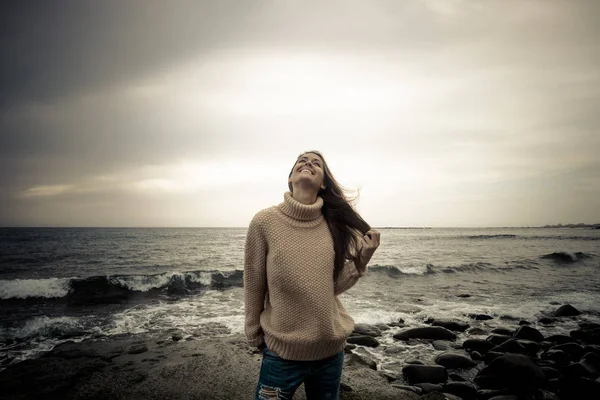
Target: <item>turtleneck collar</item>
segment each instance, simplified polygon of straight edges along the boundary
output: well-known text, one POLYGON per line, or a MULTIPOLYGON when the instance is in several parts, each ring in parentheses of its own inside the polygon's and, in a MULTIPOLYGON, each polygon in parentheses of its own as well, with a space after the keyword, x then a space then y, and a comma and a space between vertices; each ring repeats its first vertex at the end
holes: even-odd
POLYGON ((318 195, 315 204, 306 205, 298 201, 292 197, 292 193, 288 191, 284 195, 284 201, 279 206, 280 210, 289 217, 299 220, 306 221, 312 221, 322 216, 321 209, 323 205, 323 199, 318 195))

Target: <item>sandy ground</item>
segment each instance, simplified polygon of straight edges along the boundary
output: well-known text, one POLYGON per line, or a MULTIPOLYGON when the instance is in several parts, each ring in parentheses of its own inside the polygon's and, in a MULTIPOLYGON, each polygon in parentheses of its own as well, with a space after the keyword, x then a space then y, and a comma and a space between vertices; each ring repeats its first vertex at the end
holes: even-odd
MULTIPOLYGON (((252 399, 258 379, 262 356, 256 349, 247 346, 242 336, 186 341, 166 340, 144 335, 118 337, 103 341, 89 341, 63 344, 38 359, 21 362, 0 373, 0 393, 4 399, 232 399, 252 399)), ((342 381, 341 399, 386 399, 405 400, 418 399, 419 396, 409 391, 392 387, 379 373, 356 361, 354 357, 347 354, 342 381)), ((301 385, 293 399, 305 399, 304 389, 301 385)))

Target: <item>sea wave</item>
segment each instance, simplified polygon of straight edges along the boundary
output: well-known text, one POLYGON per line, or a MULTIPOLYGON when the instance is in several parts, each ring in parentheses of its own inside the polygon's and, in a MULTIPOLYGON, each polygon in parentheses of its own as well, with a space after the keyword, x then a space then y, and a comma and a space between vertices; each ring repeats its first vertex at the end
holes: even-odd
POLYGON ((423 266, 405 266, 383 265, 379 265, 375 264, 377 265, 370 266, 368 270, 375 273, 385 273, 392 277, 396 277, 408 275, 419 275, 419 276, 435 274, 432 264, 428 264, 423 266))
POLYGON ((491 235, 472 235, 466 236, 463 238, 472 239, 511 239, 518 238, 521 236, 514 234, 493 234, 491 235))
POLYGON ((585 259, 591 258, 591 256, 582 252, 575 252, 575 253, 563 251, 554 252, 549 254, 542 255, 540 258, 545 259, 549 259, 557 262, 568 263, 573 263, 585 259))
POLYGON ((146 292, 157 291, 177 295, 187 294, 200 289, 222 289, 230 287, 241 287, 243 282, 243 271, 239 270, 231 271, 195 271, 171 272, 149 275, 126 275, 61 278, 0 280, 0 300, 36 298, 60 299, 65 298, 72 303, 99 302, 115 302, 125 299, 136 292, 146 292))
POLYGON ((377 265, 368 268, 370 272, 379 273, 384 273, 391 277, 398 277, 410 275, 417 276, 424 276, 433 275, 439 273, 449 274, 464 273, 506 273, 515 270, 526 270, 539 269, 535 265, 527 263, 516 263, 499 266, 484 262, 477 262, 450 266, 427 264, 423 266, 395 266, 385 265, 383 266, 377 265))

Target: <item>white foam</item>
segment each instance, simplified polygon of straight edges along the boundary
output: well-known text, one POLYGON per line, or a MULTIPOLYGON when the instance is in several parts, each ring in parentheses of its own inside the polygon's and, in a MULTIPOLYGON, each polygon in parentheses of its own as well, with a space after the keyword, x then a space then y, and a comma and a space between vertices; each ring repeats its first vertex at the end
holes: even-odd
POLYGON ((13 329, 8 332, 8 336, 15 338, 46 337, 57 337, 66 334, 83 331, 83 326, 77 318, 69 317, 51 317, 44 316, 40 317, 37 317, 27 321, 22 327, 13 329))
POLYGON ((176 277, 184 281, 187 279, 192 282, 204 285, 210 285, 212 282, 212 274, 209 272, 168 272, 163 274, 151 275, 138 275, 118 276, 110 277, 108 278, 110 283, 122 286, 132 291, 144 292, 155 289, 166 287, 173 278, 176 277))
POLYGON ((169 282, 175 273, 164 273, 166 274, 150 275, 133 275, 113 277, 108 278, 110 283, 113 284, 122 286, 132 291, 138 291, 143 292, 166 286, 169 282))
POLYGON ((56 298, 60 298, 65 296, 69 293, 70 289, 69 283, 72 278, 50 278, 46 279, 26 279, 4 280, 0 280, 0 299, 5 299, 18 298, 22 299, 32 297, 56 298))
POLYGON ((188 274, 189 279, 193 282, 195 283, 199 283, 203 285, 208 286, 212 284, 212 273, 208 272, 202 272, 198 273, 192 273, 188 274))

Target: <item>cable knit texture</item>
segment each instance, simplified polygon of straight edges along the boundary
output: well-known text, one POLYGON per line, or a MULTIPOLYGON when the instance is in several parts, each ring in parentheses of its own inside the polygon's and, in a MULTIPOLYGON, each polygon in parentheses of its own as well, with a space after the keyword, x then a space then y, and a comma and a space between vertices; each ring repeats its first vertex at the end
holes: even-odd
POLYGON ((331 356, 343 350, 346 339, 354 329, 354 321, 348 314, 337 296, 353 286, 366 272, 366 266, 358 268, 349 260, 335 282, 333 278, 335 252, 332 237, 321 211, 323 200, 320 196, 313 205, 305 205, 294 199, 290 192, 285 192, 283 203, 258 212, 251 221, 246 238, 244 267, 245 333, 250 344, 258 346, 264 343, 280 357, 290 360, 320 360, 331 356))

